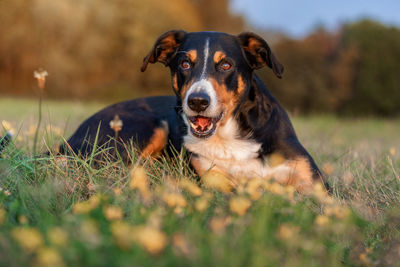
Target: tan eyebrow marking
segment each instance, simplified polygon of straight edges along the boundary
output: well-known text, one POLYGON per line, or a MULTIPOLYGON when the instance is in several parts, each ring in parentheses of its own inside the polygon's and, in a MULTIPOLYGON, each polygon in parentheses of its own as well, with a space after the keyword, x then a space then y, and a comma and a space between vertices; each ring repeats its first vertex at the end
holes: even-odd
POLYGON ((216 51, 213 58, 214 62, 217 63, 221 61, 222 59, 226 57, 226 54, 224 52, 220 51, 216 51))
POLYGON ((246 87, 246 85, 244 81, 242 76, 240 74, 238 77, 238 93, 241 94, 244 90, 246 87))
POLYGON ((197 50, 192 50, 188 51, 186 55, 187 55, 192 62, 196 62, 197 58, 197 50))

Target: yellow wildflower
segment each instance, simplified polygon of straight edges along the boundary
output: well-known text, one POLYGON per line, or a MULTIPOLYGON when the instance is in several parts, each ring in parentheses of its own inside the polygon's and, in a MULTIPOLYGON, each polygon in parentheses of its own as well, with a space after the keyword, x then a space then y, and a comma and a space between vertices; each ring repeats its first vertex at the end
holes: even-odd
POLYGON ((122 189, 120 188, 113 188, 113 191, 116 196, 117 196, 121 195, 122 191, 122 189))
POLYGON ((287 195, 290 200, 293 200, 295 192, 296 192, 296 188, 292 185, 288 185, 285 187, 287 195))
POLYGON ((213 233, 218 234, 223 234, 225 231, 226 226, 231 223, 231 217, 229 216, 227 217, 213 217, 210 221, 209 226, 213 233))
POLYGON ((164 193, 162 197, 162 198, 166 204, 170 207, 185 207, 187 204, 186 200, 181 194, 175 193, 164 193))
POLYGON ((245 197, 239 196, 231 199, 229 203, 230 209, 232 212, 236 213, 241 216, 245 214, 247 210, 251 205, 251 201, 245 197))
POLYGON ((91 219, 87 219, 89 220, 85 220, 80 226, 80 230, 82 238, 89 244, 95 246, 99 245, 101 241, 97 224, 97 222, 91 219))
POLYGON ((277 233, 279 238, 283 240, 288 240, 296 238, 300 230, 300 228, 299 227, 288 224, 282 224, 279 228, 277 233))
POLYGON ((112 235, 117 245, 122 249, 127 249, 131 246, 132 238, 132 228, 128 223, 121 221, 116 221, 111 224, 111 229, 112 235))
POLYGON ((22 224, 26 224, 30 221, 29 220, 25 215, 19 215, 18 218, 19 223, 22 224))
POLYGON ((182 188, 186 190, 194 196, 198 196, 202 195, 203 192, 199 186, 193 182, 188 179, 185 178, 180 180, 179 184, 182 188))
POLYGON ((272 167, 276 167, 284 163, 285 162, 285 158, 279 153, 272 153, 268 158, 268 164, 272 167))
POLYGON ((16 132, 11 123, 5 120, 2 120, 1 125, 4 128, 0 130, 4 130, 3 129, 6 131, 10 133, 12 134, 10 135, 15 135, 15 131, 16 132))
POLYGON ((182 207, 178 206, 174 208, 174 212, 175 214, 180 216, 181 217, 184 215, 183 212, 184 211, 182 207))
POLYGON ((366 253, 361 253, 359 256, 359 258, 363 265, 367 266, 371 266, 371 263, 366 253))
POLYGON ((200 212, 201 212, 205 211, 208 207, 210 197, 206 196, 203 197, 199 199, 195 202, 195 209, 200 212))
POLYGON ((214 171, 209 171, 202 176, 202 180, 205 186, 209 188, 215 189, 219 191, 224 193, 228 193, 232 191, 233 189, 233 185, 231 181, 224 175, 221 173, 214 171))
POLYGON ((316 224, 320 226, 324 226, 328 224, 329 224, 330 220, 329 217, 328 217, 324 215, 318 215, 315 220, 316 224))
POLYGON ((43 238, 41 234, 37 229, 33 228, 25 228, 17 227, 19 228, 14 228, 11 232, 12 237, 19 243, 19 245, 29 253, 33 252, 39 249, 43 244, 43 238))
POLYGON ((346 217, 350 214, 350 211, 348 207, 340 205, 336 204, 338 205, 332 205, 325 207, 324 211, 326 215, 330 216, 332 215, 338 218, 338 219, 342 219, 346 217))
POLYGON ((68 240, 68 236, 67 232, 60 227, 54 227, 48 231, 48 237, 51 243, 58 246, 64 246, 67 244, 68 240))
POLYGON ((157 254, 161 252, 165 247, 167 243, 167 238, 165 234, 159 230, 152 227, 146 226, 136 226, 133 230, 132 236, 133 240, 146 249, 149 253, 153 254, 157 254))
POLYGON ((131 172, 131 176, 130 187, 132 189, 147 190, 148 183, 147 176, 146 172, 144 168, 140 166, 136 166, 138 167, 133 168, 131 172))
POLYGON ((160 229, 162 225, 162 219, 164 214, 164 210, 160 209, 158 209, 154 211, 149 215, 147 222, 147 225, 151 227, 156 229, 160 229))
POLYGON ((332 164, 330 163, 325 163, 322 167, 323 172, 327 174, 328 175, 332 175, 334 171, 334 168, 332 164))
POLYGON ((144 168, 140 166, 136 166, 138 167, 133 168, 131 172, 131 178, 130 185, 129 185, 131 189, 138 189, 141 194, 143 198, 147 199, 150 198, 149 183, 146 172, 144 168))
POLYGON ((46 267, 52 267, 54 266, 61 267, 65 266, 65 262, 64 264, 62 257, 59 255, 58 251, 53 248, 45 247, 39 250, 36 257, 35 262, 35 266, 46 267))
POLYGON ((311 192, 317 200, 318 200, 322 203, 327 204, 332 204, 334 203, 334 199, 329 195, 328 194, 323 184, 318 182, 319 183, 315 183, 313 187, 311 192))
POLYGON ((285 187, 280 184, 276 182, 271 182, 273 183, 266 183, 265 185, 265 189, 269 191, 274 194, 279 195, 285 195, 286 193, 285 187))
POLYGON ((123 212, 121 208, 117 206, 109 205, 104 207, 103 208, 103 212, 106 218, 111 221, 112 220, 118 220, 122 219, 123 216, 123 212))
POLYGON ((187 257, 193 254, 193 246, 192 246, 184 235, 180 233, 177 233, 173 235, 172 240, 174 251, 187 257))
POLYGON ((88 213, 91 209, 90 205, 86 202, 77 202, 79 203, 75 203, 73 207, 73 212, 76 214, 88 213))
POLYGON ((75 203, 73 207, 73 212, 76 214, 88 213, 89 212, 97 207, 100 203, 101 199, 101 195, 97 194, 95 195, 93 195, 86 201, 75 203))
POLYGON ((250 179, 245 189, 246 192, 250 195, 252 200, 256 200, 260 198, 263 192, 263 188, 262 188, 265 182, 262 179, 258 178, 252 178, 254 179, 250 179))
POLYGON ((91 208, 91 209, 95 209, 100 203, 100 202, 103 197, 101 194, 96 194, 94 195, 93 195, 89 198, 87 202, 88 202, 88 203, 91 208))
POLYGON ((393 147, 392 146, 389 150, 390 154, 393 156, 395 156, 396 152, 395 148, 393 147))

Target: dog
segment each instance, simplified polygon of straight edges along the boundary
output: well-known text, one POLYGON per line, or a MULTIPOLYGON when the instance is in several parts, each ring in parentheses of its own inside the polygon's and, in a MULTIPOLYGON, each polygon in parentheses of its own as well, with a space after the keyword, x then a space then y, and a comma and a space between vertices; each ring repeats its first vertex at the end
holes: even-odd
POLYGON ((245 32, 236 36, 219 32, 188 32, 181 30, 172 30, 161 35, 143 61, 141 72, 145 71, 149 63, 162 63, 170 69, 173 90, 176 96, 164 96, 144 98, 114 104, 93 115, 80 126, 67 142, 68 148, 76 153, 86 154, 91 153, 95 140, 99 146, 105 145, 116 132, 108 124, 115 119, 116 114, 123 125, 118 133, 117 148, 123 158, 127 159, 128 155, 123 145, 131 140, 139 149, 142 157, 178 151, 184 146, 190 153, 190 164, 200 177, 210 171, 220 172, 229 177, 233 177, 274 179, 281 184, 291 184, 301 191, 311 189, 317 182, 327 185, 312 157, 300 143, 286 112, 255 73, 258 68, 269 67, 278 78, 282 77, 284 67, 273 53, 266 41, 255 33, 245 32))

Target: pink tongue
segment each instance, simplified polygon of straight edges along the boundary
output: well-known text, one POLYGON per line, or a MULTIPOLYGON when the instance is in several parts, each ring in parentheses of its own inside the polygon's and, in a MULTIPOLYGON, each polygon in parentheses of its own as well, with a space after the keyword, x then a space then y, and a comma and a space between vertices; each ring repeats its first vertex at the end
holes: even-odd
POLYGON ((201 127, 201 129, 205 129, 209 124, 210 123, 210 119, 208 118, 206 118, 198 117, 196 123, 197 125, 201 127))

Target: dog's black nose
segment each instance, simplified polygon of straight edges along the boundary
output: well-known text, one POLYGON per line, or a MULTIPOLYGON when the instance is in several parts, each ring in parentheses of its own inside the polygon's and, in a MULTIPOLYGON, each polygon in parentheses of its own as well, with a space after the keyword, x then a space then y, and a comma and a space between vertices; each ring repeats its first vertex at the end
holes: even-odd
POLYGON ((188 98, 188 107, 194 111, 199 112, 206 110, 207 108, 210 104, 210 98, 206 93, 200 92, 194 92, 196 93, 191 93, 188 98))

